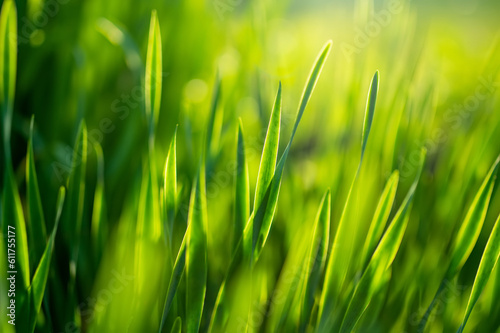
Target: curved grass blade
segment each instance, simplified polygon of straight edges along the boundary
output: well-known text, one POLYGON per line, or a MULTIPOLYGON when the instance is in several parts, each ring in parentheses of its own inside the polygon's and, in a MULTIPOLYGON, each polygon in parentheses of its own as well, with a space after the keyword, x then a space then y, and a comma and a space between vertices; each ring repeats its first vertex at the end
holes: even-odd
POLYGON ((380 198, 372 221, 366 238, 362 256, 363 270, 367 267, 370 258, 384 230, 393 205, 399 180, 399 173, 396 169, 392 174, 387 182, 380 198))
POLYGON ((31 300, 31 306, 29 324, 29 332, 34 332, 38 313, 39 313, 44 295, 50 268, 50 264, 56 235, 63 206, 65 197, 65 187, 60 187, 57 200, 57 204, 55 224, 44 251, 35 273, 28 292, 29 292, 31 300))
POLYGON ((475 245, 481 231, 486 215, 493 190, 500 161, 500 155, 490 169, 472 203, 453 243, 452 250, 452 258, 447 270, 444 278, 427 310, 419 324, 418 331, 420 333, 424 332, 427 321, 436 303, 440 296, 445 290, 446 283, 452 279, 462 267, 472 251, 475 245))
POLYGON ((304 293, 302 297, 302 302, 299 329, 302 333, 306 330, 314 304, 314 299, 325 265, 328 251, 330 228, 331 202, 331 196, 330 189, 328 189, 322 199, 315 221, 312 242, 306 262, 306 266, 304 286, 305 286, 304 293))
POLYGON ((2 76, 0 80, 0 101, 2 109, 3 125, 3 139, 5 159, 6 164, 11 163, 10 144, 10 139, 12 122, 17 66, 17 12, 15 2, 11 0, 4 1, 1 9, 0 18, 0 72, 2 76))
POLYGON ((267 188, 261 205, 256 212, 254 207, 254 225, 260 225, 260 230, 255 249, 254 261, 257 260, 263 248, 269 234, 279 194, 284 167, 286 161, 297 129, 301 119, 324 65, 325 61, 329 54, 331 48, 332 42, 328 41, 321 50, 312 68, 302 95, 292 133, 288 143, 276 167, 271 183, 267 188))
POLYGON ((411 206, 424 164, 426 152, 425 147, 420 154, 420 165, 415 179, 408 193, 376 249, 369 263, 367 268, 358 284, 350 301, 340 329, 342 333, 352 332, 355 326, 368 306, 375 293, 383 287, 383 280, 384 272, 391 266, 400 246, 408 223, 411 206))
POLYGON ((171 330, 171 333, 181 333, 182 327, 182 321, 181 317, 177 317, 176 320, 175 320, 171 330))
POLYGON ((207 124, 207 128, 205 146, 205 153, 208 158, 208 162, 211 163, 210 159, 212 155, 218 147, 219 137, 217 132, 218 118, 220 121, 223 115, 216 112, 218 111, 221 98, 221 81, 219 75, 217 75, 215 81, 210 110, 209 117, 207 124))
POLYGON ((151 16, 146 64, 145 85, 145 109, 149 124, 149 133, 150 145, 152 145, 152 141, 154 138, 154 132, 158 120, 160 109, 162 85, 162 50, 161 33, 156 10, 153 10, 151 16))
POLYGON ((245 228, 243 237, 233 254, 229 268, 218 294, 212 315, 209 327, 209 333, 216 327, 224 327, 227 321, 225 301, 225 281, 229 280, 235 272, 240 262, 244 260, 245 248, 250 243, 249 239, 253 236, 253 224, 257 219, 257 224, 261 226, 261 231, 257 240, 256 253, 253 257, 253 261, 257 261, 259 255, 267 239, 269 233, 274 212, 277 202, 284 166, 299 123, 310 98, 331 48, 332 42, 328 41, 322 49, 314 64, 306 84, 301 100, 291 137, 279 161, 270 184, 267 189, 259 209, 251 213, 249 220, 245 228))
POLYGON ((172 247, 172 242, 173 226, 176 212, 177 184, 176 153, 176 149, 177 125, 172 140, 169 149, 165 165, 164 180, 164 186, 163 190, 164 196, 164 214, 166 222, 165 228, 165 232, 167 239, 167 243, 170 248, 172 247))
POLYGON ((186 240, 188 232, 190 227, 188 226, 182 242, 176 259, 174 265, 168 288, 165 302, 163 312, 159 333, 161 333, 165 324, 168 315, 181 279, 184 272, 185 265, 186 259, 186 240))
POLYGON ((249 181, 248 165, 246 159, 242 122, 240 117, 239 121, 237 135, 236 167, 235 202, 234 218, 235 218, 233 229, 233 253, 243 235, 243 231, 249 218, 250 204, 249 181))
MULTIPOLYGON (((259 168, 256 186, 253 212, 265 211, 268 209, 261 209, 262 204, 270 185, 276 169, 276 162, 279 145, 279 139, 281 120, 281 83, 279 83, 278 91, 276 95, 275 101, 269 123, 263 148, 259 168)), ((251 247, 247 244, 246 252, 249 257, 253 255, 255 251, 257 240, 260 234, 262 225, 258 222, 264 221, 261 219, 252 219, 249 226, 252 230, 252 242, 251 247)))
POLYGON ((319 308, 319 320, 318 325, 322 331, 330 331, 333 324, 331 314, 336 304, 349 269, 349 265, 353 250, 352 241, 348 241, 353 237, 350 226, 346 221, 346 214, 351 204, 351 196, 357 182, 362 163, 365 150, 373 119, 376 99, 378 91, 378 84, 379 76, 377 71, 373 76, 368 94, 363 127, 361 147, 361 155, 357 170, 349 190, 335 235, 330 256, 328 261, 325 278, 325 286, 323 290, 319 308))
POLYGON ((97 181, 94 195, 91 228, 91 233, 93 248, 96 260, 96 265, 100 261, 100 256, 103 252, 108 233, 107 209, 106 205, 104 187, 104 158, 102 149, 99 143, 95 143, 94 147, 97 159, 97 181))
POLYGON ((26 165, 27 204, 29 239, 31 272, 34 272, 37 264, 40 260, 44 252, 47 235, 41 201, 37 177, 34 160, 33 145, 33 136, 34 116, 31 117, 30 132, 28 147, 28 153, 26 165))
POLYGON ((480 262, 467 306, 463 321, 457 333, 462 333, 470 315, 474 307, 487 283, 489 278, 497 263, 500 256, 500 215, 496 221, 487 243, 480 262))
POLYGON ((370 88, 368 94, 366 108, 365 116, 363 125, 362 138, 362 146, 361 151, 360 166, 363 159, 373 119, 375 108, 378 91, 379 81, 379 73, 380 72, 376 71, 372 79, 370 88))
POLYGON ((186 317, 186 325, 188 333, 196 333, 199 329, 203 310, 206 290, 207 276, 207 208, 205 188, 205 171, 202 165, 199 172, 192 191, 191 196, 188 219, 188 228, 186 246, 186 317))

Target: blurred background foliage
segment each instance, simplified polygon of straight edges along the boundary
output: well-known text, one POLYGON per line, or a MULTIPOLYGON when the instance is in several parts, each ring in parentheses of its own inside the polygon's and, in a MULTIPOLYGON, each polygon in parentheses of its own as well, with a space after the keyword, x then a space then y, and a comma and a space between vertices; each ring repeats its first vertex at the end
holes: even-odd
MULTIPOLYGON (((481 182, 500 150, 499 88, 500 48, 498 43, 500 2, 483 0, 409 1, 400 0, 308 1, 166 0, 162 1, 18 0, 18 68, 12 138, 14 167, 19 185, 24 182, 24 169, 31 114, 35 114, 34 151, 42 202, 46 210, 47 230, 52 230, 58 188, 67 179, 79 122, 85 118, 90 137, 103 145, 106 215, 110 236, 116 233, 122 223, 134 223, 142 170, 142 153, 147 144, 147 127, 144 115, 143 80, 151 9, 157 10, 162 33, 163 55, 163 81, 161 110, 156 134, 157 170, 163 170, 165 159, 177 123, 177 158, 180 200, 175 227, 174 248, 178 249, 185 229, 190 188, 197 169, 202 142, 217 74, 221 80, 220 118, 212 147, 215 156, 207 174, 209 274, 205 318, 209 313, 230 260, 231 244, 236 120, 241 116, 244 127, 251 188, 253 194, 265 132, 279 80, 283 87, 282 139, 290 134, 303 85, 317 52, 327 39, 334 41, 332 51, 301 124, 286 167, 277 213, 268 241, 258 265, 265 274, 268 293, 272 292, 284 263, 314 219, 320 198, 328 186, 332 192, 332 230, 334 234, 359 158, 359 141, 369 81, 377 68, 381 74, 380 89, 372 131, 360 177, 360 187, 355 190, 352 218, 362 222, 355 238, 360 250, 379 196, 392 170, 399 169, 401 178, 395 204, 400 204, 416 173, 420 146, 428 148, 428 156, 404 239, 394 264, 389 294, 378 316, 362 322, 374 332, 403 332, 414 327, 423 314, 444 273, 443 257, 481 182)), ((432 320, 430 332, 450 332, 459 325, 484 245, 500 209, 497 185, 480 240, 452 288, 449 302, 432 320)), ((500 272, 497 268, 469 323, 471 331, 494 332, 500 326, 500 272)), ((109 268, 92 261, 89 249, 82 251, 75 305, 85 301, 98 286, 106 285, 109 268)), ((89 146, 83 219, 83 239, 89 238, 92 204, 97 176, 97 159, 93 146, 89 146)), ((206 328, 208 317, 201 324, 206 328)))

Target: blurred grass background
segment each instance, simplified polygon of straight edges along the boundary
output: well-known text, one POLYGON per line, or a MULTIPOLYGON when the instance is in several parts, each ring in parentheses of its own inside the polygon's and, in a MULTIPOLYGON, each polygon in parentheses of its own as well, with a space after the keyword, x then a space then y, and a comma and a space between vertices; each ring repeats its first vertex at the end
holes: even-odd
MULTIPOLYGON (((18 10, 18 67, 12 139, 14 168, 19 183, 24 183, 24 167, 31 114, 35 115, 34 150, 43 207, 47 207, 46 217, 55 216, 56 190, 67 178, 79 121, 85 119, 89 134, 103 146, 106 214, 111 235, 127 220, 133 224, 136 198, 141 180, 142 151, 147 143, 147 126, 143 114, 143 76, 151 9, 157 9, 162 32, 163 56, 163 81, 161 111, 156 134, 157 170, 163 170, 164 160, 177 123, 177 166, 181 200, 175 228, 175 248, 179 247, 185 228, 190 188, 197 169, 203 135, 209 113, 213 87, 218 74, 221 79, 220 127, 216 135, 214 164, 207 175, 209 276, 206 307, 209 312, 230 260, 235 137, 238 116, 244 124, 251 190, 253 194, 262 146, 276 88, 280 80, 283 87, 282 139, 290 134, 303 85, 318 49, 330 38, 334 45, 292 148, 270 237, 258 266, 265 272, 268 291, 272 291, 286 258, 314 218, 320 198, 327 187, 332 188, 332 235, 336 228, 359 157, 359 141, 369 80, 377 68, 381 74, 379 97, 371 135, 352 214, 361 224, 355 243, 361 245, 379 196, 392 170, 400 169, 401 180, 396 201, 399 205, 411 183, 419 161, 414 160, 421 146, 428 148, 428 156, 403 243, 394 264, 390 292, 379 315, 366 324, 373 331, 410 332, 434 295, 444 272, 446 251, 480 184, 500 149, 499 87, 500 49, 498 44, 500 3, 493 1, 318 1, 281 1, 181 0, 163 1, 30 0, 16 2, 18 10)), ((453 298, 431 322, 431 332, 450 332, 459 325, 484 245, 500 208, 499 194, 492 201, 484 228, 477 245, 453 287, 453 298)), ((497 268, 469 323, 471 332, 496 332, 500 324, 500 272, 497 268)), ((88 238, 97 173, 95 151, 89 146, 83 236, 88 238)), ((99 267, 85 262, 78 275, 77 305, 108 280, 97 278, 99 267)), ((51 231, 53 218, 45 218, 51 231)), ((90 260, 83 252, 81 261, 90 260)))

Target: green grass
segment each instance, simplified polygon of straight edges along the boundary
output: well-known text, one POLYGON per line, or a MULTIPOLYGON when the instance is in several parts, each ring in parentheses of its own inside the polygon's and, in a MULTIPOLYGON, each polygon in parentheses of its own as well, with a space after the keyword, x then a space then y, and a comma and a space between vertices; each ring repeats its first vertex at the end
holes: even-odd
MULTIPOLYGON (((304 4, 292 2, 230 4, 223 13, 210 9, 213 4, 196 1, 128 4, 114 0, 58 3, 58 11, 26 36, 26 24, 35 12, 51 9, 48 2, 5 0, 0 13, 0 104, 2 108, 0 282, 1 332, 341 332, 500 332, 500 268, 500 229, 498 183, 500 122, 498 93, 500 44, 491 33, 498 5, 480 5, 469 20, 458 26, 455 12, 440 13, 440 4, 403 4, 401 12, 390 8, 389 4, 360 0, 351 8, 341 4, 304 4), (389 21, 361 47, 359 34, 383 10, 390 12, 389 21), (13 298, 16 305, 16 326, 9 324, 7 308, 13 298), (10 297, 9 271, 16 269, 16 298, 10 297), (345 56, 346 44, 353 44, 357 51, 345 56), (10 256, 15 245, 15 263, 10 256)), ((459 1, 452 6, 458 13, 464 4, 459 1)))

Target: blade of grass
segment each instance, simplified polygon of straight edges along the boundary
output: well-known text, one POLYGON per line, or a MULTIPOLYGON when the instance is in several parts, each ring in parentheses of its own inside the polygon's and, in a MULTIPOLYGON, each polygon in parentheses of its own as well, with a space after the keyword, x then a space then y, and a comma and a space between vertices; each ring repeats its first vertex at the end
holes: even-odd
POLYGON ((368 306, 374 294, 384 286, 382 285, 384 272, 391 266, 400 246, 409 220, 409 215, 414 196, 422 171, 425 160, 426 151, 425 148, 420 151, 420 165, 412 185, 408 193, 376 249, 353 294, 342 322, 340 332, 352 332, 356 324, 368 306))
POLYGON ((387 182, 379 200, 378 204, 367 235, 362 255, 363 271, 367 266, 370 258, 383 232, 390 214, 394 201, 399 180, 399 173, 396 169, 392 174, 387 182))
POLYGON ((332 42, 328 41, 324 46, 317 57, 309 76, 302 96, 291 137, 279 161, 272 179, 266 191, 259 209, 252 212, 245 228, 243 237, 233 254, 230 264, 223 283, 221 285, 214 307, 209 327, 209 333, 214 329, 223 329, 227 321, 225 301, 225 291, 226 281, 231 278, 236 271, 239 264, 244 261, 245 251, 245 247, 250 243, 249 239, 253 236, 253 224, 256 219, 261 221, 256 223, 261 225, 261 229, 257 243, 256 251, 257 255, 253 256, 253 261, 257 261, 259 255, 267 239, 269 233, 274 212, 277 202, 284 166, 299 123, 310 98, 331 48, 332 42))
POLYGON ((378 87, 379 76, 377 71, 373 76, 368 94, 365 113, 362 135, 360 159, 356 173, 350 187, 344 206, 334 239, 331 252, 326 269, 325 280, 325 285, 322 294, 319 309, 319 320, 318 324, 321 331, 330 331, 333 324, 331 314, 337 302, 348 271, 350 261, 353 249, 352 244, 348 240, 353 238, 353 233, 349 225, 346 221, 346 214, 351 204, 351 195, 356 185, 361 167, 374 114, 378 87))
POLYGON ((11 163, 11 156, 10 141, 12 121, 16 79, 17 63, 17 12, 15 2, 11 0, 6 0, 3 3, 0 15, 0 70, 2 77, 0 81, 0 102, 2 107, 3 125, 3 139, 5 159, 5 163, 11 163))
POLYGON ((299 331, 305 332, 308 324, 314 303, 315 294, 319 285, 321 276, 323 272, 326 261, 328 251, 330 228, 331 200, 331 194, 329 188, 323 196, 314 224, 312 243, 309 251, 309 255, 306 261, 305 279, 304 283, 305 287, 302 299, 301 313, 300 318, 299 331))
MULTIPOLYGON (((279 137, 281 121, 281 82, 279 85, 270 119, 262 152, 257 179, 254 202, 253 212, 258 212, 269 188, 276 168, 276 162, 279 145, 279 137)), ((261 224, 257 223, 263 221, 259 218, 255 224, 256 219, 250 219, 249 228, 252 229, 252 237, 251 248, 250 244, 246 244, 246 254, 249 258, 252 257, 255 251, 256 243, 261 230, 261 224)))
POLYGON ((235 199, 233 235, 233 253, 243 235, 243 231, 249 218, 250 204, 249 181, 248 165, 246 160, 245 151, 245 147, 241 117, 238 124, 237 139, 236 164, 237 162, 236 170, 235 193, 235 199))
POLYGON ((161 333, 166 321, 181 279, 184 272, 186 259, 186 240, 189 228, 189 225, 184 236, 175 261, 171 277, 169 283, 166 297, 163 312, 159 333, 161 333))
POLYGON ((221 81, 219 75, 217 75, 215 81, 210 110, 209 117, 207 124, 207 128, 205 146, 205 152, 208 158, 208 162, 209 164, 208 169, 211 169, 211 159, 212 155, 215 151, 217 149, 219 138, 216 134, 217 126, 217 118, 221 118, 223 116, 218 114, 219 105, 221 98, 221 81))
POLYGON ((47 243, 41 259, 39 263, 28 291, 31 299, 31 306, 29 324, 29 332, 34 332, 37 319, 41 306, 44 295, 48 277, 50 269, 50 265, 55 239, 64 202, 65 194, 65 187, 60 187, 57 200, 57 204, 55 224, 53 230, 47 243))
POLYGON ((26 164, 26 175, 27 197, 27 207, 29 238, 30 257, 31 271, 33 273, 44 252, 47 235, 41 201, 37 177, 34 160, 33 145, 33 136, 34 116, 32 116, 30 126, 30 133, 28 147, 28 154, 26 164))
POLYGON ((164 215, 166 219, 165 232, 167 239, 167 243, 170 249, 172 248, 172 244, 173 226, 176 212, 177 188, 176 149, 177 125, 172 140, 169 149, 165 165, 164 180, 164 208, 165 210, 164 215))
POLYGON ((104 158, 102 149, 99 143, 95 143, 94 147, 97 159, 97 181, 94 195, 91 228, 91 234, 96 266, 100 260, 100 257, 103 252, 108 234, 107 208, 106 205, 104 187, 104 158))
POLYGON ((145 109, 149 124, 149 131, 150 149, 152 148, 155 128, 158 120, 160 109, 162 85, 162 50, 161 33, 156 10, 153 10, 151 16, 146 63, 145 86, 145 109))
POLYGON ((497 263, 500 256, 500 215, 495 223, 485 248, 477 271, 475 279, 469 299, 463 321, 457 333, 462 333, 472 311, 481 294, 487 283, 489 278, 497 263))
POLYGON ((195 333, 199 331, 204 304, 206 290, 207 276, 207 210, 205 182, 205 171, 202 165, 200 169, 192 190, 188 217, 188 228, 186 246, 186 282, 187 286, 186 297, 186 325, 188 333, 195 333))
POLYGON ((171 333, 181 333, 182 327, 182 321, 181 317, 177 317, 176 320, 175 320, 171 330, 171 333))
POLYGON ((446 285, 457 273, 463 266, 475 245, 481 231, 488 208, 495 182, 500 160, 500 155, 490 169, 475 197, 459 230, 457 235, 454 239, 452 247, 452 258, 445 275, 434 297, 419 324, 418 331, 420 333, 424 332, 427 321, 436 303, 440 296, 445 290, 446 285))

